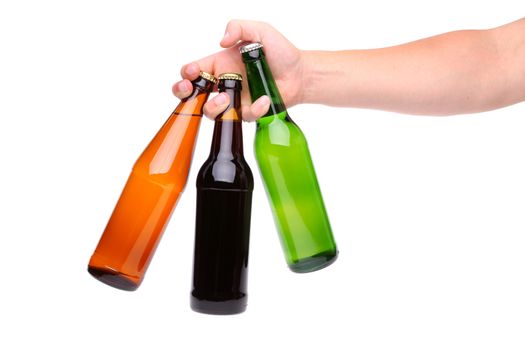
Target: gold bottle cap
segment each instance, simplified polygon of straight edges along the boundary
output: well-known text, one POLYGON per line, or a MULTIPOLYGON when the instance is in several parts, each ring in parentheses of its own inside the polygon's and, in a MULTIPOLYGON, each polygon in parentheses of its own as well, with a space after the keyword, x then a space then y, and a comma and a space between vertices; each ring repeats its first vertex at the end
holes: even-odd
POLYGON ((201 71, 199 75, 203 78, 215 84, 217 83, 217 80, 214 75, 208 73, 203 71, 201 71))
POLYGON ((243 79, 241 74, 235 73, 223 73, 219 75, 218 79, 221 80, 237 80, 242 81, 243 79))
POLYGON ((241 54, 255 50, 263 47, 264 46, 260 43, 256 42, 255 43, 251 43, 240 47, 239 50, 241 54))

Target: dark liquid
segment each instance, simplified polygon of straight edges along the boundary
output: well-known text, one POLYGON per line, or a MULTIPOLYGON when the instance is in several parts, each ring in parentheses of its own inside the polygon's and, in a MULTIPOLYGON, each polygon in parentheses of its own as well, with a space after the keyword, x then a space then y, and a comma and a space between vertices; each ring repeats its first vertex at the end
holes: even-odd
MULTIPOLYGON (((247 302, 247 284, 249 237, 251 206, 251 190, 219 189, 197 189, 197 207, 193 286, 191 297, 191 306, 194 311, 212 314, 234 314, 243 312, 246 308, 247 302)), ((214 187, 219 187, 221 183, 216 183, 214 187)))
POLYGON ((242 130, 240 112, 240 81, 222 79, 219 83, 219 91, 226 91, 230 96, 231 100, 229 108, 216 118, 210 156, 201 168, 197 177, 196 235, 195 240, 193 283, 190 305, 194 311, 211 314, 235 314, 245 311, 247 303, 247 283, 249 238, 253 176, 243 156, 242 130))

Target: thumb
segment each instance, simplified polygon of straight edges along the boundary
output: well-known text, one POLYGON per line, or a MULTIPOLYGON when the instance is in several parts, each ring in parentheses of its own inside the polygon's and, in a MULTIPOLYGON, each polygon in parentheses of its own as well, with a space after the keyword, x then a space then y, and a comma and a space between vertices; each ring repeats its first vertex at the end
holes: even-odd
POLYGON ((228 48, 233 46, 240 41, 261 42, 264 35, 264 32, 271 28, 267 23, 254 21, 240 20, 231 20, 227 25, 224 37, 219 44, 224 48, 228 48))
POLYGON ((264 95, 255 101, 249 106, 243 106, 242 115, 244 120, 249 121, 254 121, 266 114, 268 112, 270 105, 270 100, 268 96, 264 95))

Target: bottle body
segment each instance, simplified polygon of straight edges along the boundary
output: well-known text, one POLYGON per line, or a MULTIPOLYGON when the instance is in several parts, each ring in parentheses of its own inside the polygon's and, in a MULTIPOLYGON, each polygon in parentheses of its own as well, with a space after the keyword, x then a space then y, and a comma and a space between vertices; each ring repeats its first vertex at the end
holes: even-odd
POLYGON ((333 262, 337 255, 337 251, 331 228, 306 140, 302 132, 288 117, 284 116, 268 117, 258 122, 255 140, 255 153, 259 168, 270 203, 287 263, 291 270, 295 272, 308 272, 322 268, 333 262))
MULTIPOLYGON (((190 301, 191 308, 195 311, 210 314, 235 314, 245 311, 247 303, 247 285, 250 227, 253 184, 253 175, 243 156, 242 149, 242 132, 240 114, 234 108, 239 106, 239 97, 233 89, 226 91, 231 93, 232 106, 216 118, 210 156, 200 169, 197 179, 196 227, 194 256, 193 279, 190 301), (233 114, 235 118, 227 118, 233 114)), ((219 77, 219 90, 221 90, 221 81, 219 77)), ((240 81, 237 88, 240 90, 240 81)))
POLYGON ((207 81, 199 81, 206 89, 197 86, 193 95, 181 102, 137 160, 100 240, 89 262, 88 271, 100 281, 116 288, 132 291, 139 287, 142 280, 179 197, 185 186, 191 162, 196 138, 202 117, 202 107, 211 89, 207 81))
POLYGON ((255 155, 268 197, 287 264, 292 271, 301 273, 314 271, 324 268, 336 260, 338 252, 305 136, 296 124, 289 117, 266 60, 260 44, 250 44, 240 48, 246 68, 251 97, 253 101, 264 95, 269 96, 272 102, 266 115, 257 120, 257 128, 255 138, 255 155))
POLYGON ((174 207, 180 195, 181 189, 176 189, 173 184, 158 183, 134 170, 131 174, 112 214, 97 247, 90 260, 88 270, 93 276, 103 282, 116 288, 131 291, 137 289, 141 282, 174 207))
POLYGON ((191 297, 191 306, 194 311, 211 314, 235 314, 245 311, 247 304, 247 286, 252 190, 248 188, 244 189, 232 189, 224 188, 219 184, 212 184, 213 188, 208 184, 200 183, 197 188, 196 228, 195 239, 193 282, 191 297))

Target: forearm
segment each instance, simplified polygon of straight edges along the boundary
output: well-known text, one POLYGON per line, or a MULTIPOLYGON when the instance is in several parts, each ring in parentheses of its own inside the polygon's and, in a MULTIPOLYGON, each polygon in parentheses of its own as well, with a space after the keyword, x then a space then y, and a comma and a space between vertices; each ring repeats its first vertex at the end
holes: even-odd
POLYGON ((379 49, 336 52, 304 51, 304 86, 303 103, 319 103, 338 106, 378 109, 412 114, 443 115, 470 113, 490 110, 525 100, 525 21, 521 20, 502 27, 489 30, 451 32, 437 36, 397 46, 379 49))

